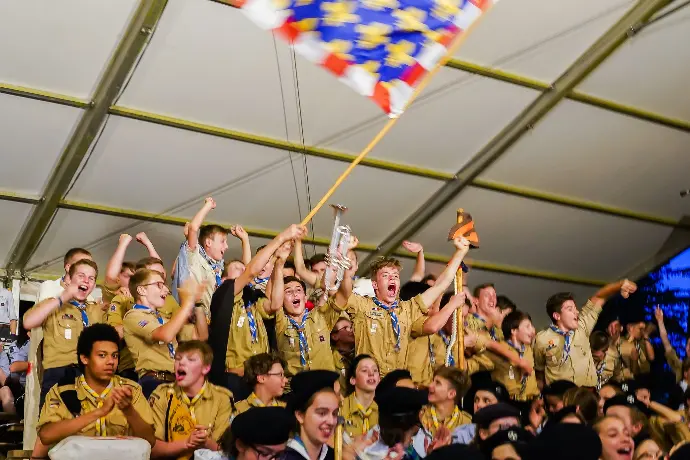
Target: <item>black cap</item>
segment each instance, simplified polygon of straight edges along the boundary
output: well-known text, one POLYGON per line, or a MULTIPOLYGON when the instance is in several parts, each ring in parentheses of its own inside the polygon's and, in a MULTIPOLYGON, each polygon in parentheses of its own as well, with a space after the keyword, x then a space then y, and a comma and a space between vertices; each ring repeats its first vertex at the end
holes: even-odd
POLYGON ((289 407, 293 410, 304 410, 308 400, 317 392, 325 388, 329 388, 333 389, 335 383, 341 375, 336 372, 325 370, 310 370, 297 373, 292 379, 291 384, 291 393, 289 399, 289 407))
POLYGON ((498 402, 499 403, 484 407, 475 413, 472 419, 473 423, 477 424, 478 428, 487 428, 495 420, 506 417, 514 417, 520 420, 520 413, 518 409, 511 404, 498 402))
POLYGON ((576 386, 573 382, 565 380, 557 380, 548 385, 543 389, 542 394, 545 396, 562 396, 568 390, 572 388, 576 388, 576 386))
POLYGON ((573 405, 569 406, 566 406, 562 408, 554 414, 548 418, 547 422, 547 426, 555 425, 556 424, 561 423, 563 419, 569 415, 577 413, 577 406, 573 405))
POLYGON ((630 379, 624 381, 620 383, 620 387, 623 392, 627 394, 632 394, 634 395, 636 390, 638 389, 638 381, 637 383, 635 379, 630 379))
POLYGON ((479 372, 471 375, 472 385, 463 399, 463 410, 471 414, 474 414, 474 400, 475 396, 478 391, 486 391, 491 393, 497 398, 498 402, 507 402, 509 399, 509 395, 505 386, 498 382, 492 381, 490 372, 479 372))
POLYGON ((544 460, 598 460, 602 451, 602 445, 599 437, 596 432, 586 425, 578 424, 556 424, 542 432, 535 442, 535 459, 544 460))
POLYGON ((289 411, 282 407, 257 407, 246 411, 237 415, 233 421, 230 428, 234 438, 240 439, 244 444, 273 446, 287 442, 294 424, 294 420, 289 411))
POLYGON ((670 460, 687 460, 690 456, 690 443, 686 443, 680 447, 670 456, 670 460))
POLYGON ((621 395, 615 396, 609 399, 605 402, 603 410, 605 415, 608 409, 609 408, 615 406, 622 406, 639 409, 643 414, 648 415, 650 410, 641 402, 636 398, 634 394, 627 394, 625 395, 621 395))
POLYGON ((418 413, 424 405, 428 404, 428 396, 426 392, 420 390, 403 387, 393 387, 375 395, 375 402, 377 402, 379 414, 394 415, 402 415, 410 413, 418 413))
POLYGON ((455 460, 459 459, 468 460, 484 460, 482 453, 473 446, 462 444, 452 444, 435 449, 430 454, 426 456, 426 460, 455 460))
POLYGON ((492 453, 495 448, 505 444, 512 444, 522 459, 532 458, 529 452, 529 444, 534 441, 534 435, 520 427, 512 427, 505 430, 499 431, 481 443, 483 453, 488 458, 492 458, 492 453))
POLYGON ((375 393, 377 396, 388 389, 395 387, 398 381, 405 379, 412 379, 410 371, 406 369, 395 369, 384 376, 380 381, 376 388, 375 393))

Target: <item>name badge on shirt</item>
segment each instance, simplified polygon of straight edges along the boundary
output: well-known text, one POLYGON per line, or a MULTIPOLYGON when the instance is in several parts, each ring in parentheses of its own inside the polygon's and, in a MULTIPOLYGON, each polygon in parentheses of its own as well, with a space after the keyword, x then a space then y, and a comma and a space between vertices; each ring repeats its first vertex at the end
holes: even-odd
POLYGON ((245 321, 245 316, 243 315, 241 316, 240 316, 237 323, 237 327, 242 328, 245 321))
POLYGON ((374 323, 371 325, 370 332, 371 334, 376 333, 377 329, 377 325, 378 324, 374 323))
POLYGON ((383 312, 377 308, 376 309, 372 309, 370 312, 370 316, 374 318, 383 318, 384 316, 383 312))
POLYGON ((65 339, 70 340, 71 340, 72 336, 72 333, 71 328, 66 328, 64 333, 65 339))
POLYGON ((289 343, 291 347, 294 347, 295 343, 293 336, 289 338, 289 343))

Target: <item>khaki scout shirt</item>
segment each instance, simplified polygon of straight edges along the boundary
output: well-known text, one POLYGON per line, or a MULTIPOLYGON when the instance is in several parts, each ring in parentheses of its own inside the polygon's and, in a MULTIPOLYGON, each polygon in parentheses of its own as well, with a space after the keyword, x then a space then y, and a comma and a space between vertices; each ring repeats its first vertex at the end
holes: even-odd
POLYGON ((622 362, 622 380, 626 380, 633 379, 641 374, 650 373, 650 363, 647 356, 644 340, 631 341, 627 338, 620 338, 618 344, 618 349, 620 354, 620 358, 622 362), (636 348, 637 345, 639 348, 639 355, 637 360, 632 360, 632 355, 636 348))
POLYGON ((243 368, 245 361, 250 357, 262 353, 267 353, 269 350, 268 338, 263 320, 271 318, 274 316, 266 312, 266 307, 269 301, 267 298, 263 297, 250 307, 252 313, 256 324, 257 334, 257 340, 253 343, 248 318, 242 297, 242 291, 235 296, 232 317, 232 322, 230 326, 229 338, 226 353, 226 369, 230 369, 243 368))
MULTIPOLYGON (((76 390, 77 397, 81 405, 81 416, 98 408, 98 401, 85 390, 77 377, 74 384, 62 385, 57 384, 51 388, 46 397, 37 426, 38 430, 46 424, 75 418, 63 400, 61 392, 72 390, 76 390)), ((132 389, 132 405, 144 422, 153 426, 153 420, 150 407, 139 385, 133 381, 117 376, 112 379, 113 387, 122 387, 127 386, 132 389)), ((126 417, 115 405, 105 418, 105 436, 129 436, 133 434, 130 429, 126 417)), ((82 429, 78 434, 85 436, 97 436, 95 421, 82 429)))
MULTIPOLYGON (((429 386, 433 379, 433 373, 439 367, 445 366, 446 362, 447 345, 442 335, 439 333, 428 335, 423 335, 423 325, 427 318, 423 317, 416 320, 412 327, 412 338, 410 341, 407 360, 407 369, 411 372, 412 380, 417 384, 423 386, 429 386)), ((458 363, 457 348, 454 347, 453 354, 454 363, 458 363)), ((447 336, 447 340, 450 341, 450 336, 447 336)))
POLYGON ((373 400, 369 407, 364 409, 359 403, 354 392, 344 399, 340 411, 340 413, 345 420, 344 429, 351 439, 361 435, 378 425, 378 405, 373 400), (365 428, 365 421, 367 422, 365 428))
POLYGON ((568 356, 564 356, 564 348, 565 340, 563 336, 549 328, 537 333, 534 350, 535 370, 544 371, 547 385, 557 380, 568 380, 579 386, 595 387, 597 383, 597 377, 589 343, 589 337, 603 308, 589 300, 579 314, 578 327, 571 338, 570 349, 568 356))
MULTIPOLYGON (((61 306, 53 310, 48 316, 42 325, 43 331, 43 368, 47 369, 77 364, 77 344, 78 338, 84 328, 80 310, 67 301, 61 306)), ((86 301, 86 311, 89 325, 102 322, 103 314, 100 304, 86 301)))
MULTIPOLYGON (((152 335, 155 330, 161 326, 154 311, 150 309, 137 309, 132 308, 123 317, 124 337, 128 347, 134 358, 136 371, 140 377, 149 371, 158 372, 163 371, 172 373, 174 369, 174 358, 171 354, 167 343, 153 340, 152 335)), ((172 340, 173 349, 177 349, 177 340, 172 340)), ((163 318, 165 324, 168 320, 163 318)))
POLYGON ((198 242, 196 248, 192 250, 185 244, 187 251, 187 258, 188 268, 191 275, 198 283, 206 283, 206 288, 199 302, 203 305, 206 316, 210 321, 210 307, 213 294, 217 287, 217 280, 216 275, 212 267, 199 251, 198 242))
POLYGON ((363 354, 370 354, 377 362, 382 376, 396 369, 405 369, 407 364, 407 357, 412 325, 417 320, 428 313, 428 307, 424 304, 421 294, 408 301, 400 301, 395 311, 400 329, 400 348, 396 349, 396 338, 393 330, 391 316, 388 312, 376 305, 371 298, 351 294, 344 309, 352 319, 354 331, 356 355, 363 354))
POLYGON ((601 362, 594 362, 597 375, 597 386, 599 389, 606 384, 610 379, 619 382, 623 382, 622 373, 622 363, 619 350, 616 343, 612 343, 607 350, 605 355, 601 362))
MULTIPOLYGON (((501 383, 506 387, 511 399, 522 401, 530 400, 536 397, 540 394, 535 373, 528 376, 524 376, 521 370, 502 357, 494 353, 488 352, 489 355, 494 364, 494 368, 492 372, 492 380, 501 383), (525 379, 523 387, 523 377, 525 379)), ((534 355, 531 345, 526 345, 522 357, 534 368, 534 355)), ((519 354, 516 348, 516 352, 519 354)))
MULTIPOLYGON (((207 382, 204 392, 200 398, 194 405, 194 414, 196 418, 196 424, 211 427, 211 439, 218 441, 229 425, 232 413, 232 403, 233 393, 222 387, 207 382)), ((178 401, 183 404, 180 387, 175 382, 158 385, 149 398, 152 413, 156 439, 171 443, 172 439, 165 439, 165 428, 167 423, 166 416, 169 400, 174 392, 178 401)), ((184 427, 192 432, 195 426, 184 427)), ((172 432, 176 427, 169 427, 168 432, 172 432)))
POLYGON ((467 361, 468 374, 472 374, 482 371, 491 371, 495 368, 494 361, 494 355, 490 354, 486 349, 490 341, 494 341, 498 342, 503 340, 503 335, 501 330, 495 326, 488 328, 486 321, 477 314, 469 314, 465 319, 465 330, 476 335, 476 344, 474 348, 475 352, 467 361))
MULTIPOLYGON (((131 297, 125 297, 117 294, 111 301, 106 316, 107 323, 114 326, 121 326, 123 323, 122 319, 127 311, 128 311, 134 306, 134 299, 131 297)), ((172 295, 167 295, 163 307, 158 310, 162 317, 168 322, 172 317, 181 307, 172 295)), ((189 322, 185 324, 177 335, 178 341, 182 342, 194 339, 195 331, 195 325, 189 322)))
POLYGON ((340 311, 332 308, 333 302, 329 300, 325 305, 313 309, 309 312, 304 325, 304 332, 307 342, 308 348, 305 352, 306 365, 301 365, 299 334, 297 330, 290 322, 284 310, 278 312, 276 316, 276 333, 277 347, 280 355, 287 365, 285 370, 287 377, 291 377, 300 371, 316 369, 335 370, 330 342, 330 333, 340 316, 340 311))
POLYGON ((354 356, 354 349, 349 358, 344 356, 337 350, 333 349, 332 353, 334 366, 336 372, 340 374, 339 380, 340 384, 341 392, 344 395, 348 386, 347 374, 349 370, 351 363, 352 359, 354 356))
POLYGON ((106 283, 101 286, 102 298, 102 302, 109 305, 113 298, 117 296, 120 288, 119 283, 106 283))
POLYGON ((239 401, 235 406, 235 416, 241 413, 245 412, 251 408, 271 406, 283 407, 287 406, 285 402, 274 399, 274 400, 267 404, 263 403, 256 395, 253 391, 247 399, 239 401))

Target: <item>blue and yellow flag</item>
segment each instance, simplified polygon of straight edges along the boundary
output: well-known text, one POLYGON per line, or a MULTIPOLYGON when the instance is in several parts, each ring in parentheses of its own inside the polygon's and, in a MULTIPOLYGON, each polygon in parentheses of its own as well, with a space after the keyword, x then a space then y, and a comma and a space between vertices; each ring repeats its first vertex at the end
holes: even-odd
POLYGON ((236 0, 235 4, 254 22, 263 29, 272 30, 289 42, 300 55, 327 69, 355 91, 372 99, 391 117, 401 114, 423 76, 435 67, 448 51, 448 47, 457 35, 462 33, 490 7, 498 0, 236 0))

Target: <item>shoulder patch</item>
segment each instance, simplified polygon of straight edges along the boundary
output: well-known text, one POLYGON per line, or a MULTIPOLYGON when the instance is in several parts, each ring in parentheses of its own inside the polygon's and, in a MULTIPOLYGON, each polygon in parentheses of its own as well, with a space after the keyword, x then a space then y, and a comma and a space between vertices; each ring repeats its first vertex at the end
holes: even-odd
POLYGON ((138 326, 142 328, 144 328, 148 323, 148 321, 143 320, 139 322, 138 321, 138 326))
POLYGON ((117 311, 117 306, 115 304, 111 304, 110 309, 110 311, 114 312, 117 311))

